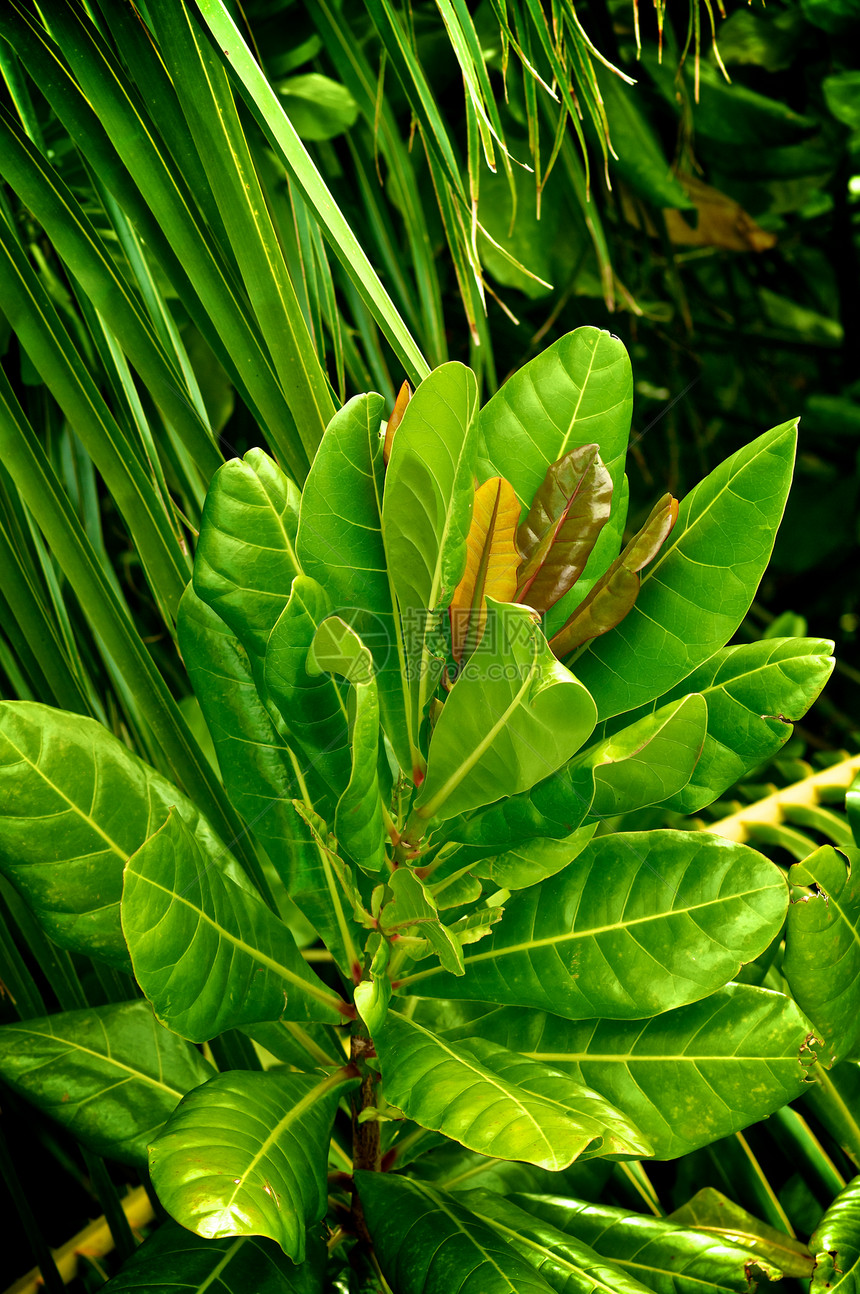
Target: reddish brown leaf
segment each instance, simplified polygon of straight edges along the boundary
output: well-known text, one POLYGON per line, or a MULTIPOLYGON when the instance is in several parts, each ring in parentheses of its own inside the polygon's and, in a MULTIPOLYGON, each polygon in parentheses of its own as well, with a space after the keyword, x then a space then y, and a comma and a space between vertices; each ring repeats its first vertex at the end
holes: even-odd
POLYGON ((526 603, 539 612, 546 612, 579 580, 600 531, 610 516, 612 481, 595 444, 578 447, 551 465, 533 501, 528 515, 519 528, 516 541, 524 559, 517 591, 517 601, 526 603))
POLYGON ((515 595, 520 558, 514 540, 521 507, 513 488, 503 477, 493 477, 476 490, 471 526, 467 540, 467 556, 465 572, 454 594, 450 608, 452 651, 456 662, 471 654, 481 637, 486 620, 486 594, 500 601, 511 601, 515 595))

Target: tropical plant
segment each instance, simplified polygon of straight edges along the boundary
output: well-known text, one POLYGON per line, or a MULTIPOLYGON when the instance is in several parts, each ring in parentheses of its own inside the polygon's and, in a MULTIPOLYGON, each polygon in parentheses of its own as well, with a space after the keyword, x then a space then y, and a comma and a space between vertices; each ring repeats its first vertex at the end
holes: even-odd
MULTIPOLYGON (((62 1121, 93 1151, 148 1166, 160 1202, 182 1228, 163 1226, 114 1281, 115 1290, 201 1284, 229 1266, 238 1287, 315 1290, 330 1279, 403 1291, 640 1288, 637 1254, 645 1244, 655 1270, 684 1272, 701 1263, 720 1287, 743 1289, 751 1254, 772 1278, 810 1265, 750 1240, 715 1246, 704 1223, 649 1220, 574 1201, 592 1193, 594 1161, 666 1160, 707 1145, 780 1108, 804 1091, 820 1044, 836 1059, 856 1049, 853 954, 821 964, 822 920, 790 919, 782 992, 735 980, 749 962, 769 966, 785 925, 790 895, 783 870, 748 846, 697 831, 614 832, 612 818, 654 803, 694 812, 780 748, 829 675, 831 643, 808 638, 725 646, 746 613, 770 554, 791 479, 796 425, 779 425, 730 457, 680 502, 661 500, 640 532, 622 549, 632 374, 623 344, 597 329, 581 328, 533 359, 479 410, 475 375, 457 362, 436 368, 384 423, 381 395, 355 396, 329 422, 302 490, 259 448, 218 468, 205 499, 193 575, 179 602, 178 639, 244 839, 222 837, 187 797, 93 720, 26 701, 0 705, 0 864, 54 943, 134 976, 144 998, 24 1021, 0 1029, 0 1073, 15 1091, 62 1121), (250 1068, 231 1039, 254 1039, 250 1068), (486 1190, 502 1169, 510 1200, 486 1190), (213 1070, 210 1044, 235 1048, 213 1070)), ((824 872, 808 867, 797 883, 842 894, 846 865, 832 849, 824 872)))

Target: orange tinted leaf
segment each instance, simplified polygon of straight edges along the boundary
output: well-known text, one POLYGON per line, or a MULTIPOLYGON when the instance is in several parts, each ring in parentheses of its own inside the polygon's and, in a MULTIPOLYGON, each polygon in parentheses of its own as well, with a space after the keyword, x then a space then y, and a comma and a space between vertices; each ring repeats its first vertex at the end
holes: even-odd
POLYGON ((390 456, 395 433, 401 421, 412 396, 412 390, 408 381, 404 380, 398 393, 392 413, 387 425, 383 450, 383 462, 387 466, 390 456))
POLYGON ((623 551, 618 561, 632 571, 639 571, 654 558, 671 531, 677 518, 679 506, 678 500, 667 493, 655 506, 644 525, 623 551))
POLYGON ((515 543, 515 536, 520 514, 520 505, 512 485, 503 477, 493 477, 476 490, 472 520, 467 540, 467 556, 465 572, 454 594, 450 609, 453 656, 458 662, 473 651, 481 637, 486 619, 486 594, 501 602, 511 601, 516 591, 520 556, 515 543))
POLYGON ((601 529, 609 518, 612 494, 612 482, 595 443, 577 447, 549 467, 544 480, 536 494, 527 517, 519 527, 517 540, 523 559, 516 600, 525 603, 543 613, 556 603, 579 579, 601 529))

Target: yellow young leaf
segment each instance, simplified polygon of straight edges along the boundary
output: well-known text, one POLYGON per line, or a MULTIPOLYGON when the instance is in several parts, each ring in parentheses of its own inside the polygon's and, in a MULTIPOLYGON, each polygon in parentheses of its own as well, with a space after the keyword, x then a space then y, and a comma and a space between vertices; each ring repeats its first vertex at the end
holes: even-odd
POLYGON ((483 633, 486 620, 486 598, 487 593, 498 601, 512 601, 517 587, 517 573, 521 558, 516 546, 515 537, 520 518, 520 505, 512 485, 504 477, 493 477, 476 490, 472 520, 467 540, 467 558, 465 572, 454 594, 450 609, 453 656, 458 663, 473 652, 483 633))
POLYGON ((403 417, 412 395, 412 390, 408 381, 404 380, 398 393, 393 410, 387 425, 383 449, 383 461, 386 467, 390 458, 394 435, 403 417))

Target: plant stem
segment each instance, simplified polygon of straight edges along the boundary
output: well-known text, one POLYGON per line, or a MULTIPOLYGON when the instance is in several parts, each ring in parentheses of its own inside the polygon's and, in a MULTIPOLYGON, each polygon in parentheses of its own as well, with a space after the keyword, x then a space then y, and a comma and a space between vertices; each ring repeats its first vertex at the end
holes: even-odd
MULTIPOLYGON (((380 1125, 376 1118, 360 1123, 359 1116, 366 1109, 377 1106, 377 1089, 379 1082, 379 1074, 367 1065, 367 1056, 374 1054, 372 1041, 363 1022, 356 1021, 351 1040, 351 1060, 358 1068, 361 1074, 361 1085, 353 1101, 353 1170, 380 1171, 381 1156, 380 1125)), ((354 1190, 352 1204, 353 1227, 356 1235, 369 1246, 371 1241, 364 1218, 362 1206, 358 1194, 354 1190)))

